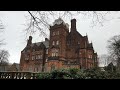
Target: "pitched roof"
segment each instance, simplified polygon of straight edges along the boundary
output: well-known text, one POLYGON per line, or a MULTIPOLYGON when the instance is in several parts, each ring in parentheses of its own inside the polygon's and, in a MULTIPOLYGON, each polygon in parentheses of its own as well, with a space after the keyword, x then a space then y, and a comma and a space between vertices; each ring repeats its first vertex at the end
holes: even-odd
POLYGON ((13 63, 8 69, 8 71, 19 71, 19 64, 15 63, 13 63))
POLYGON ((32 43, 31 47, 32 45, 32 47, 36 44, 38 46, 39 46, 43 43, 47 49, 49 46, 49 41, 44 41, 42 42, 32 43))
POLYGON ((44 43, 42 44, 44 44, 46 48, 49 48, 49 40, 46 40, 42 42, 32 43, 31 46, 26 46, 23 50, 23 51, 26 50, 30 49, 30 47, 34 48, 35 47, 36 49, 35 45, 39 47, 40 46, 44 46, 40 44, 44 43))

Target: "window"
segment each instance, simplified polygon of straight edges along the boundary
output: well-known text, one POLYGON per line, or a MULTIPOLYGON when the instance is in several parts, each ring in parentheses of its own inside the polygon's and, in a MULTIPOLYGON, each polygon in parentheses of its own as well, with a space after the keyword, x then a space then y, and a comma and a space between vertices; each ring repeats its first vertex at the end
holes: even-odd
POLYGON ((38 59, 40 59, 40 55, 38 55, 38 59))
POLYGON ((78 43, 79 44, 80 44, 79 40, 78 43))
POLYGON ((57 49, 53 49, 52 52, 52 57, 57 56, 58 56, 58 52, 59 53, 57 49))
POLYGON ((33 53, 35 50, 36 49, 33 49, 33 53))
POLYGON ((35 69, 34 67, 34 72, 38 72, 38 67, 36 67, 35 69))
POLYGON ((54 42, 53 40, 52 45, 55 45, 55 41, 54 42))
POLYGON ((90 58, 90 55, 87 57, 90 58))
POLYGON ((80 55, 83 53, 79 52, 80 55))
POLYGON ((46 54, 48 54, 48 49, 46 49, 46 54))
POLYGON ((42 59, 42 55, 36 55, 36 59, 42 59))
POLYGON ((51 71, 55 70, 55 65, 52 64, 51 67, 51 71))
POLYGON ((52 57, 56 56, 55 55, 55 52, 52 52, 52 57))
POLYGON ((32 60, 35 60, 35 56, 32 56, 32 60))
POLYGON ((52 53, 52 58, 54 55, 52 51, 52 53))
POLYGON ((28 54, 30 51, 31 50, 27 50, 28 54))
POLYGON ((58 52, 56 52, 55 56, 58 56, 58 52))
POLYGON ((59 35, 59 31, 57 31, 57 35, 59 35))
POLYGON ((29 60, 29 55, 25 55, 25 60, 29 60))
POLYGON ((90 59, 92 59, 92 55, 90 55, 90 59))
POLYGON ((26 56, 25 60, 29 60, 28 56, 27 58, 26 56))
POLYGON ((49 58, 46 58, 46 63, 48 59, 49 58))
POLYGON ((55 32, 53 32, 53 37, 55 34, 55 32))
POLYGON ((42 59, 42 55, 40 55, 40 59, 42 59))
POLYGON ((59 41, 58 42, 57 40, 56 45, 59 45, 59 41))
POLYGON ((36 59, 38 59, 38 55, 36 55, 36 59))

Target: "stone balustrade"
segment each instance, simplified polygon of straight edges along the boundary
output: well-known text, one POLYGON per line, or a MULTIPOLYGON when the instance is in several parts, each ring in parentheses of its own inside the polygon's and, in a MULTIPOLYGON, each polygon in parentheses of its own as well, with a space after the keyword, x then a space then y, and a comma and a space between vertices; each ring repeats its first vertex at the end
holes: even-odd
POLYGON ((8 72, 0 72, 0 79, 37 79, 37 74, 39 73, 27 72, 14 72, 8 71, 10 72, 6 71, 8 72))

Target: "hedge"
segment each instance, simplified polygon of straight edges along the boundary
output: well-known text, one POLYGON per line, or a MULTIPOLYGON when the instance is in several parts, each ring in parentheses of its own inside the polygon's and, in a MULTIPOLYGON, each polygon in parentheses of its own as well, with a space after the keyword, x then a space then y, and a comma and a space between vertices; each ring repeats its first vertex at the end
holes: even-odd
POLYGON ((72 68, 74 69, 67 69, 55 70, 49 73, 39 73, 38 75, 38 79, 120 79, 120 73, 116 72, 104 71, 99 70, 101 69, 95 69, 97 68, 83 70, 72 68))

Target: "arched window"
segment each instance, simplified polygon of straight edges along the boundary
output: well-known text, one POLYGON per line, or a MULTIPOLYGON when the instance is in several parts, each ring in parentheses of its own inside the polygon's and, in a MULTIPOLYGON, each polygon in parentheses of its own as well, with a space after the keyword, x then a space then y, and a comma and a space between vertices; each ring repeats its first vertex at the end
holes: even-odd
POLYGON ((53 49, 52 52, 52 57, 58 56, 59 52, 58 49, 53 49))

